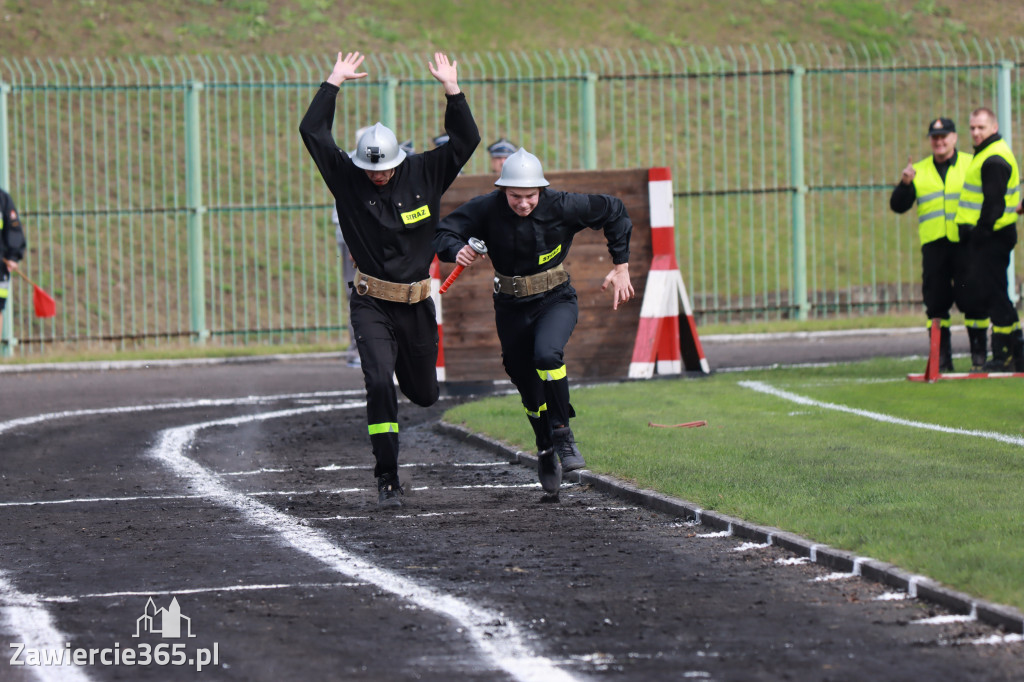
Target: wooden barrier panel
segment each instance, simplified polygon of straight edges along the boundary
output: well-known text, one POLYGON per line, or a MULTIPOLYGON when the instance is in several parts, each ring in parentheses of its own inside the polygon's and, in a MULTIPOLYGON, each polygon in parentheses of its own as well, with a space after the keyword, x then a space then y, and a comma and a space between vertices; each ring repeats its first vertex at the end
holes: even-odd
MULTIPOLYGON (((647 168, 633 170, 545 172, 551 189, 582 193, 609 194, 624 201, 633 224, 630 248, 629 272, 637 297, 613 311, 611 290, 602 292, 600 288, 612 265, 602 230, 586 230, 577 234, 564 263, 578 296, 579 308, 578 323, 564 353, 569 379, 627 378, 638 327, 645 285, 652 258, 647 168)), ((501 364, 500 346, 495 329, 493 305, 493 271, 488 260, 466 269, 441 299, 442 304, 445 377, 448 383, 508 379, 501 364)), ((472 198, 493 191, 497 175, 459 176, 442 199, 441 214, 445 215, 472 198)), ((441 263, 440 278, 443 282, 455 265, 451 263, 441 263)))

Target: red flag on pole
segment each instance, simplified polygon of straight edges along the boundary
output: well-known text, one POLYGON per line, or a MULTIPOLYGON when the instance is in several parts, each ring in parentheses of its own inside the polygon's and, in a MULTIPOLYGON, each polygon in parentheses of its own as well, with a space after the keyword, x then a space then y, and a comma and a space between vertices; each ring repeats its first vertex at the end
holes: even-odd
POLYGON ((33 301, 35 316, 41 318, 52 317, 56 315, 56 302, 48 293, 36 284, 19 269, 15 270, 24 280, 33 286, 33 301))

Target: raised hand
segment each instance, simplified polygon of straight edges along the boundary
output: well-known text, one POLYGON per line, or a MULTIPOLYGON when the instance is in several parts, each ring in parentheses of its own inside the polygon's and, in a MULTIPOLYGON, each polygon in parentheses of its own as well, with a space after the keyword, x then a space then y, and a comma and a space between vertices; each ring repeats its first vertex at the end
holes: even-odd
POLYGON ((913 167, 913 162, 911 157, 908 157, 908 165, 902 170, 900 182, 905 185, 911 184, 916 175, 916 171, 913 167))
POLYGON ((428 67, 433 77, 444 85, 446 94, 452 95, 460 93, 460 91, 457 81, 457 61, 451 63, 445 54, 437 51, 434 56, 434 63, 428 63, 428 67))
POLYGON ((337 60, 327 82, 337 86, 346 80, 357 79, 367 76, 366 72, 357 72, 365 57, 358 52, 350 52, 343 57, 343 52, 338 52, 337 60))

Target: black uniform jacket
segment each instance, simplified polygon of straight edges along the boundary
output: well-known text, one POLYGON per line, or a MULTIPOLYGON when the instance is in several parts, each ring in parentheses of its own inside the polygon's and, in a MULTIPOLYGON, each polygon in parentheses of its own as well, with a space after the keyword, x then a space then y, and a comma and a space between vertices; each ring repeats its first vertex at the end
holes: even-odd
POLYGON ((324 81, 314 97, 300 125, 300 135, 335 199, 342 233, 354 260, 361 272, 387 281, 409 283, 428 278, 433 255, 432 240, 438 224, 441 198, 480 142, 479 132, 463 93, 446 97, 445 128, 450 137, 449 143, 435 149, 405 157, 387 186, 378 187, 371 183, 364 170, 356 167, 345 151, 338 148, 331 134, 338 88, 324 81))
POLYGON ((482 239, 488 247, 487 255, 498 273, 509 276, 529 275, 551 269, 565 260, 575 234, 587 228, 604 230, 613 264, 628 263, 632 223, 621 200, 608 195, 571 193, 542 188, 537 206, 527 217, 520 217, 509 206, 504 192, 500 190, 474 198, 445 217, 434 240, 435 248, 441 261, 453 262, 459 250, 473 237, 482 239))
MULTIPOLYGON (((11 197, 7 192, 0 190, 0 215, 3 221, 3 226, 0 230, 0 255, 4 260, 19 261, 23 258, 26 246, 26 242, 20 221, 18 212, 11 197)), ((6 274, 7 270, 4 264, 0 261, 0 274, 6 274)))
MULTIPOLYGON (((981 171, 983 202, 979 218, 975 228, 991 234, 996 221, 1003 216, 1006 206, 1005 196, 1012 173, 1012 169, 1007 161, 999 156, 991 156, 982 163, 981 171)), ((993 143, 1004 138, 999 133, 995 133, 974 148, 976 155, 993 143)))

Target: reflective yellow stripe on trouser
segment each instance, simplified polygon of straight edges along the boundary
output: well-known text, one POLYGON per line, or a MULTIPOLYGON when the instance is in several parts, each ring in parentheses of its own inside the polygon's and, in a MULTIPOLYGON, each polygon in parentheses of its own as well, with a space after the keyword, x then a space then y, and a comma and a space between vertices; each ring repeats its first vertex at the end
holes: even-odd
POLYGON ((547 410, 547 405, 548 404, 544 403, 535 411, 530 410, 525 404, 524 409, 528 417, 538 419, 543 415, 541 414, 547 410))
POLYGON ((384 433, 399 433, 399 427, 398 423, 390 422, 392 423, 387 423, 369 424, 368 427, 369 434, 371 436, 384 433))
POLYGON ((1021 329, 1021 325, 1019 321, 1018 321, 1008 326, 997 326, 993 325, 992 330, 993 334, 1010 334, 1017 330, 1017 329, 1021 329))
POLYGON ((538 369, 537 372, 542 381, 556 381, 567 377, 566 365, 562 365, 561 367, 548 370, 538 369))

